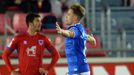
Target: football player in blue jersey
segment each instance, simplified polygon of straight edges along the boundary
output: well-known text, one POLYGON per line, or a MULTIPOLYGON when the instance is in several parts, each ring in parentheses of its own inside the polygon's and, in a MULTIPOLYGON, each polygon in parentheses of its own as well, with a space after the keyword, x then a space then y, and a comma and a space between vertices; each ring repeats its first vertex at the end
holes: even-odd
POLYGON ((85 10, 82 6, 78 4, 75 4, 71 6, 67 12, 66 18, 65 21, 68 26, 69 26, 67 30, 61 29, 59 25, 57 23, 56 29, 58 33, 66 37, 65 40, 66 52, 65 50, 67 59, 68 67, 68 75, 90 75, 90 74, 89 63, 88 65, 85 52, 86 48, 86 41, 89 41, 89 43, 95 45, 96 43, 95 39, 94 39, 93 35, 89 34, 88 35, 84 28, 82 24, 81 25, 80 21, 83 17, 85 14, 85 10))

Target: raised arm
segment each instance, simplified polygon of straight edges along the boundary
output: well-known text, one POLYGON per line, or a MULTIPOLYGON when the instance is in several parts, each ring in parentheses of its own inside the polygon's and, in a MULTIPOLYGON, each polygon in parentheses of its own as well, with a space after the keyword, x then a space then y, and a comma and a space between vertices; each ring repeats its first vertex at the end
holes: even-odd
POLYGON ((58 33, 66 37, 74 37, 74 32, 73 31, 61 29, 57 22, 56 23, 56 27, 57 33, 58 33))
POLYGON ((95 45, 96 45, 96 41, 93 35, 91 34, 89 35, 87 35, 87 40, 90 44, 95 45))

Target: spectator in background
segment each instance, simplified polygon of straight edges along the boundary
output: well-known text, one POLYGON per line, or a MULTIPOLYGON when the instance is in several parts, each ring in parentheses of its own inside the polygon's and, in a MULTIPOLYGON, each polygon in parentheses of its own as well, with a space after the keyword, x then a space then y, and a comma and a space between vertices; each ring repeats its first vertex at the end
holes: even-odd
POLYGON ((58 36, 55 38, 54 45, 57 50, 59 50, 63 51, 65 49, 64 44, 64 38, 62 36, 58 36))
POLYGON ((133 7, 134 7, 134 0, 130 0, 130 6, 133 7))
POLYGON ((1 50, 5 49, 3 48, 4 46, 3 47, 4 43, 4 42, 2 38, 0 38, 0 50, 1 50))
POLYGON ((131 5, 131 0, 121 0, 121 6, 126 6, 124 7, 131 6, 130 3, 131 5))
POLYGON ((5 0, 6 4, 5 2, 5 7, 7 11, 18 11, 19 9, 19 5, 21 4, 21 0, 5 0))
POLYGON ((30 1, 28 0, 22 0, 20 7, 20 10, 24 13, 29 13, 30 11, 30 1))
POLYGON ((63 28, 67 28, 67 25, 65 23, 65 18, 67 10, 68 10, 68 6, 66 5, 67 1, 68 0, 61 0, 62 8, 61 7, 62 11, 62 20, 63 28))
MULTIPOLYGON (((6 15, 8 15, 10 17, 11 21, 11 24, 14 24, 12 22, 13 22, 14 14, 21 12, 27 13, 29 10, 30 5, 29 7, 29 1, 25 0, 6 0, 4 1, 5 3, 4 7, 5 6, 6 13, 5 11, 6 15)), ((11 25, 11 26, 12 26, 13 25, 11 25)))
POLYGON ((30 7, 30 11, 36 13, 50 13, 52 10, 50 0, 31 0, 30 5, 31 3, 30 7))
POLYGON ((60 1, 65 1, 66 5, 69 7, 73 5, 73 4, 77 4, 79 2, 76 0, 62 0, 60 1))
POLYGON ((67 11, 70 6, 74 4, 77 4, 79 2, 76 0, 61 0, 61 2, 62 8, 61 6, 62 10, 63 13, 67 11))
POLYGON ((50 1, 52 8, 52 12, 57 18, 60 17, 61 17, 62 13, 61 6, 61 2, 60 4, 59 0, 50 0, 50 1))
POLYGON ((63 13, 67 11, 68 10, 68 6, 66 4, 66 0, 61 0, 61 3, 62 7, 61 8, 63 13))
POLYGON ((4 0, 0 0, 0 13, 5 13, 6 10, 5 7, 6 2, 4 0))
POLYGON ((5 7, 7 11, 12 11, 17 12, 15 11, 19 12, 23 12, 28 10, 29 6, 29 1, 23 0, 6 0, 5 3, 5 7))
POLYGON ((42 27, 40 28, 45 29, 55 29, 56 28, 56 24, 55 24, 57 20, 58 19, 54 16, 56 15, 50 14, 46 16, 45 15, 42 21, 42 27))

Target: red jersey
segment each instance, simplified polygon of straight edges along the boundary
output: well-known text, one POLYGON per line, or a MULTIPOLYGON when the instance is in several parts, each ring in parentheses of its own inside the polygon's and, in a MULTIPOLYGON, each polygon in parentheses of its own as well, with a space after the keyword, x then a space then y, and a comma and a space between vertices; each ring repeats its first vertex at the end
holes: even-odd
MULTIPOLYGON (((19 67, 21 74, 22 75, 40 75, 39 72, 39 67, 42 67, 42 60, 44 52, 45 48, 46 49, 54 55, 52 52, 53 52, 57 54, 58 53, 57 51, 53 46, 47 37, 40 33, 35 34, 37 35, 31 36, 27 33, 23 34, 20 34, 14 37, 8 47, 7 47, 11 52, 16 49, 18 53, 19 63, 19 67)), ((54 62, 54 64, 57 63, 53 61, 52 60, 52 64, 54 62)), ((53 65, 51 67, 50 65, 48 69, 51 69, 49 68, 53 67, 53 65)), ((58 58, 59 58, 59 54, 58 54, 58 58)), ((57 61, 57 59, 55 60, 57 61)))

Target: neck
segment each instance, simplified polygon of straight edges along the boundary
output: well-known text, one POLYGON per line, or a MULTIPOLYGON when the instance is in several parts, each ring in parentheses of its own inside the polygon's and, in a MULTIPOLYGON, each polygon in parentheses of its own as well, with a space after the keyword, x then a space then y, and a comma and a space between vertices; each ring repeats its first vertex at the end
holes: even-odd
POLYGON ((75 21, 69 26, 73 26, 78 23, 79 23, 79 21, 75 21))
POLYGON ((33 31, 35 30, 29 29, 27 30, 29 31, 27 31, 29 35, 33 36, 38 32, 33 31))

